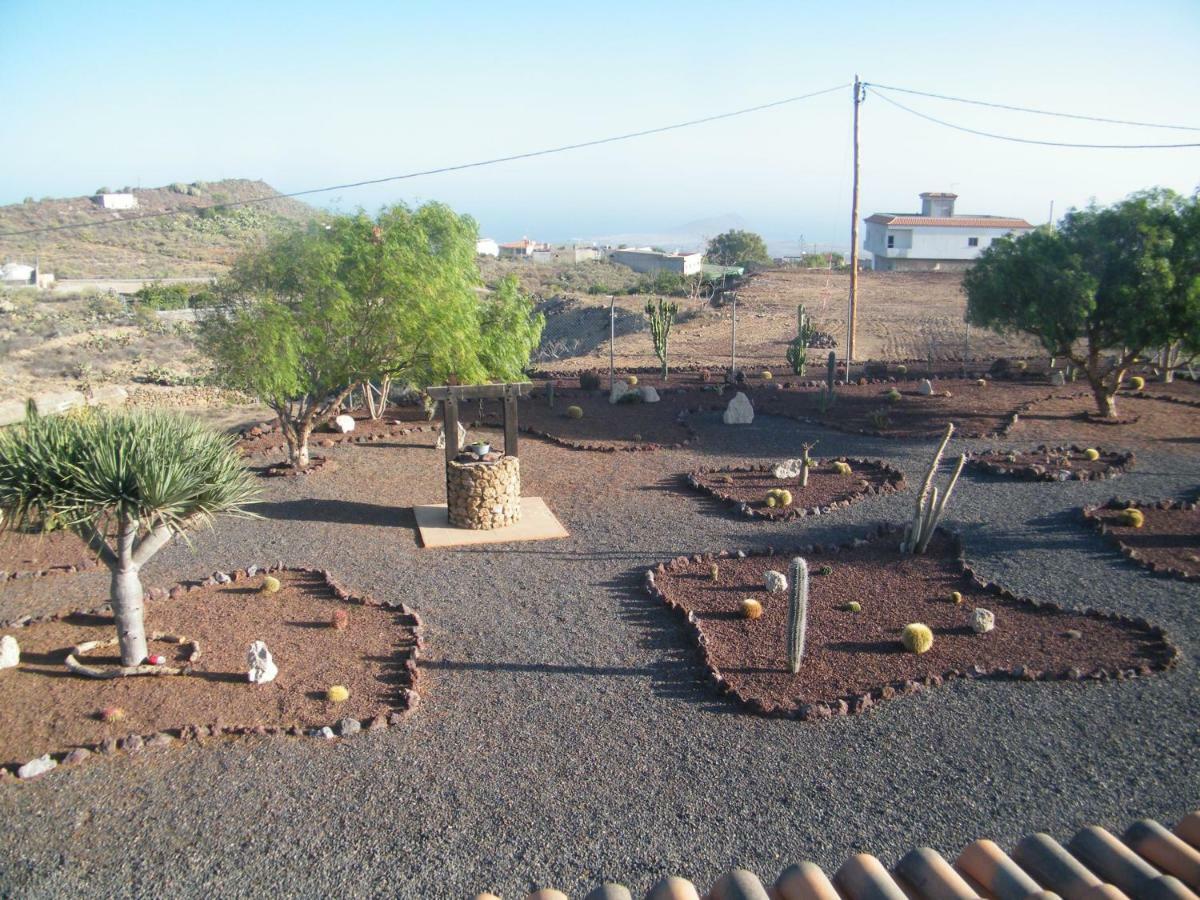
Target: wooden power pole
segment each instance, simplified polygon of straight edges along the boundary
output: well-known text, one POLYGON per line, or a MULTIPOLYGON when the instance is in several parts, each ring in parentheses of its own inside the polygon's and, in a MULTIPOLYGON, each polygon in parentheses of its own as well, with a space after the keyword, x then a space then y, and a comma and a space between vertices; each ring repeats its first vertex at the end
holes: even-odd
POLYGON ((850 379, 850 368, 854 359, 856 330, 856 313, 859 259, 859 182, 860 172, 859 149, 859 108, 863 98, 863 87, 856 73, 853 88, 853 167, 851 241, 850 264, 851 270, 847 325, 846 378, 850 379))

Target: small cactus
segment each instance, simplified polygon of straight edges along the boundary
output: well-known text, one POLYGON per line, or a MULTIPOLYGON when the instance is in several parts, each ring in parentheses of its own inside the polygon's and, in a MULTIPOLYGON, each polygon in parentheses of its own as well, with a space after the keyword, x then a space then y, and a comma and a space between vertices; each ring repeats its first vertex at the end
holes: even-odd
POLYGON ((626 380, 626 382, 630 387, 634 387, 638 385, 638 379, 636 375, 629 375, 626 380))
POLYGON ((777 507, 779 505, 777 497, 773 494, 768 494, 765 501, 767 507, 772 509, 777 507))
POLYGON ((1126 527, 1139 528, 1143 527, 1144 523, 1144 514, 1139 510, 1135 508, 1129 508, 1122 511, 1120 517, 1120 524, 1126 527))
POLYGON ((807 562, 802 557, 794 557, 790 565, 791 587, 787 624, 787 647, 789 668, 793 675, 798 673, 804 655, 807 623, 807 614, 809 583, 807 562))
POLYGON ((793 501, 793 497, 790 491, 786 489, 775 488, 768 491, 766 501, 768 507, 773 508, 783 508, 791 505, 793 501))
POLYGON ((922 654, 931 649, 934 639, 931 629, 923 623, 912 623, 905 626, 902 632, 901 641, 906 651, 917 654, 922 654))
POLYGON ((862 608, 860 603, 857 601, 849 601, 842 604, 842 609, 847 612, 854 613, 860 612, 862 608))
POLYGON ((263 593, 273 594, 279 591, 282 585, 279 579, 269 575, 264 578, 260 588, 263 593))
POLYGON ((825 576, 831 575, 833 571, 831 566, 827 565, 822 565, 818 571, 818 574, 825 576))
POLYGON ((577 420, 583 418, 583 412, 582 408, 576 405, 574 405, 567 407, 566 414, 568 418, 577 420))
POLYGON ((986 387, 988 382, 983 378, 978 378, 976 384, 980 387, 986 387))
POLYGON ((757 600, 752 598, 746 598, 742 600, 740 607, 740 612, 743 618, 751 620, 760 618, 763 612, 761 603, 757 600))
POLYGON ((345 686, 339 685, 331 685, 326 692, 326 698, 329 702, 336 703, 341 703, 345 701, 349 698, 349 691, 345 686))
POLYGON ((1134 391, 1142 391, 1146 382, 1142 376, 1134 376, 1129 379, 1130 388, 1134 391))
POLYGON ((1020 359, 1015 362, 1015 368, 1020 371, 1024 371, 1028 368, 1028 364, 1026 360, 1020 359))
POLYGON ((330 622, 330 626, 336 630, 342 631, 346 629, 348 625, 348 614, 345 609, 339 608, 332 613, 330 622))
POLYGON ((719 581, 720 571, 719 566, 714 562, 710 567, 709 573, 711 582, 715 583, 719 581))
POLYGON ((1086 448, 1083 454, 1085 459, 1089 461, 1095 461, 1099 459, 1100 455, 1099 451, 1093 448, 1086 448))
POLYGON ((773 373, 769 370, 764 370, 761 374, 762 380, 768 381, 773 379, 773 373))
POLYGON ((906 375, 908 371, 907 366, 902 364, 896 366, 896 370, 897 374, 902 375, 906 375))
POLYGON ((902 397, 901 393, 896 388, 891 388, 885 393, 884 397, 888 402, 893 403, 900 401, 902 397))
POLYGON ((835 473, 844 476, 848 476, 852 474, 852 469, 848 462, 841 461, 834 461, 832 464, 835 473))
POLYGON ((97 718, 101 721, 107 723, 114 723, 122 721, 126 718, 126 712, 121 707, 113 706, 105 707, 98 711, 97 718))
POLYGON ((950 600, 953 604, 957 605, 961 605, 963 602, 963 595, 958 591, 952 591, 950 594, 950 600))

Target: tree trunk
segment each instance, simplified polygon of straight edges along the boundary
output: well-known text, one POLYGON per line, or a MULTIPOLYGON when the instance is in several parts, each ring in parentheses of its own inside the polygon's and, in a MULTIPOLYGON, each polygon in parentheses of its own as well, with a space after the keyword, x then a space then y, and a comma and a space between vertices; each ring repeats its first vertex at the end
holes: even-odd
POLYGON ((110 599, 118 635, 122 666, 135 666, 140 664, 147 658, 147 643, 144 625, 143 590, 139 575, 140 566, 133 561, 133 545, 138 525, 137 520, 123 518, 119 525, 116 560, 112 567, 110 599))
POLYGON ((1091 385, 1098 412, 1102 417, 1115 419, 1117 415, 1115 400, 1115 392, 1109 389, 1107 385, 1102 382, 1093 381, 1091 385))
POLYGON ((302 469, 307 467, 310 459, 308 442, 312 429, 311 416, 299 420, 281 417, 281 424, 287 445, 288 453, 287 462, 293 469, 302 469))

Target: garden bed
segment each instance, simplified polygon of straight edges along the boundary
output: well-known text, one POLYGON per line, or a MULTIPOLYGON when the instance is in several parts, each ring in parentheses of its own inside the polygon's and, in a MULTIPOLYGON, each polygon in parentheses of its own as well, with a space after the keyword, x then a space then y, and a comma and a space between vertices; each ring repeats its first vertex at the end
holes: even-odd
POLYGON ((68 573, 94 568, 98 563, 96 557, 82 538, 69 530, 60 530, 44 533, 34 533, 0 529, 0 582, 13 578, 41 576, 58 572, 68 573))
POLYGON ((968 454, 968 464, 989 473, 1029 480, 1056 481, 1085 480, 1099 480, 1115 477, 1133 467, 1134 455, 1130 452, 1093 450, 1099 455, 1093 460, 1087 454, 1088 449, 1074 445, 1054 447, 1042 445, 1032 450, 1022 451, 994 449, 968 454))
POLYGON ((900 533, 890 529, 846 547, 800 548, 811 570, 806 651, 798 676, 788 670, 785 640, 788 593, 766 593, 763 573, 771 569, 786 573, 793 554, 767 552, 761 555, 680 558, 647 572, 647 589, 688 619, 714 685, 756 713, 806 719, 861 712, 878 701, 935 686, 952 677, 994 677, 1026 680, 1123 678, 1172 666, 1177 652, 1160 629, 1145 622, 1093 611, 1072 613, 1049 604, 1020 599, 977 578, 963 562, 959 541, 939 531, 924 556, 901 556, 896 549, 900 533), (913 622, 924 622, 934 633, 933 647, 922 655, 906 652, 899 641, 903 627, 913 622), (967 623, 974 608, 985 608, 995 613, 995 630, 977 635, 967 623), (760 619, 744 619, 739 611, 744 598, 757 599, 763 607, 760 619), (843 606, 852 600, 862 608, 853 613, 843 606), (951 601, 953 590, 962 593, 962 604, 951 601), (718 565, 718 581, 711 580, 712 564, 718 565))
POLYGON ((836 472, 833 460, 820 461, 810 468, 808 486, 800 487, 800 476, 779 479, 772 475, 775 464, 713 469, 699 469, 686 476, 690 486, 735 507, 740 514, 747 517, 780 520, 821 514, 845 507, 869 496, 896 492, 905 488, 903 474, 887 464, 874 460, 841 458, 837 460, 852 467, 849 475, 836 472), (777 489, 787 490, 792 498, 789 506, 768 506, 768 492, 777 489))
POLYGON ((1084 508, 1084 518, 1121 549, 1124 555, 1155 572, 1189 580, 1200 580, 1200 504, 1163 501, 1152 504, 1141 504, 1114 499, 1101 506, 1084 508), (1141 512, 1144 521, 1139 528, 1122 521, 1123 511, 1132 508, 1141 512))
POLYGON ((1200 407, 1188 402, 1122 393, 1115 399, 1119 416, 1117 423, 1110 423, 1097 417, 1091 394, 1071 396, 1058 395, 1033 403, 1021 416, 1018 424, 1011 433, 1022 437, 1039 438, 1094 446, 1098 444, 1161 442, 1179 444, 1200 444, 1200 407))
MULTIPOLYGON (((556 390, 554 407, 550 407, 543 391, 519 401, 518 419, 521 431, 543 438, 570 449, 608 452, 617 451, 648 451, 668 447, 676 448, 684 446, 694 440, 695 432, 679 420, 678 393, 665 394, 659 402, 610 403, 608 392, 594 391, 556 390), (574 405, 583 414, 578 418, 572 418, 568 411, 574 405)), ((494 427, 502 422, 496 412, 488 410, 482 423, 494 427)))
MULTIPOLYGON (((348 443, 367 443, 413 432, 437 431, 440 426, 437 422, 431 424, 419 406, 389 406, 384 416, 375 421, 363 410, 350 411, 356 423, 353 431, 342 433, 329 421, 323 422, 314 429, 310 437, 310 447, 327 447, 348 443)), ((286 450, 287 443, 277 422, 264 422, 240 432, 237 445, 243 454, 249 456, 268 454, 286 450)))
POLYGON ((298 469, 285 461, 257 467, 253 470, 259 475, 265 477, 290 477, 307 476, 322 473, 328 473, 337 469, 337 463, 331 457, 325 456, 311 455, 307 466, 298 469))
MULTIPOLYGON (((235 573, 229 583, 206 582, 173 588, 169 599, 146 602, 146 634, 169 633, 189 643, 151 641, 151 652, 165 654, 168 666, 190 666, 191 674, 97 680, 68 674, 63 661, 73 645, 114 637, 113 619, 105 609, 45 617, 23 628, 5 629, 21 643, 21 665, 2 672, 6 702, 0 705, 0 765, 21 764, 49 752, 59 759, 76 748, 112 753, 218 734, 279 733, 305 734, 327 726, 340 735, 397 723, 401 714, 415 703, 416 658, 421 639, 419 618, 401 604, 387 607, 368 597, 353 597, 321 570, 272 569, 282 588, 273 594, 260 591, 267 569, 235 573), (280 672, 273 682, 248 684, 246 655, 251 641, 264 640, 280 672), (329 702, 324 694, 331 685, 345 685, 350 696, 342 703, 329 702), (114 706, 124 712, 120 721, 102 722, 98 711, 114 706), (330 624, 336 609, 347 613, 343 631, 330 624), (192 640, 199 643, 199 659, 193 658, 192 640)), ((90 665, 118 663, 115 649, 90 653, 84 661, 90 665)))

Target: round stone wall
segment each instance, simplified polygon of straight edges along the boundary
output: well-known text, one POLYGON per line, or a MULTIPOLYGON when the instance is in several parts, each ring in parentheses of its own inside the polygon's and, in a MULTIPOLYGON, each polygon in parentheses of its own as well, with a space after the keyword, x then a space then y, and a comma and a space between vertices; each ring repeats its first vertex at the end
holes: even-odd
POLYGON ((492 529, 514 524, 521 519, 519 458, 506 456, 495 462, 449 462, 447 468, 448 522, 455 527, 474 529, 492 529))

